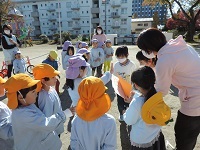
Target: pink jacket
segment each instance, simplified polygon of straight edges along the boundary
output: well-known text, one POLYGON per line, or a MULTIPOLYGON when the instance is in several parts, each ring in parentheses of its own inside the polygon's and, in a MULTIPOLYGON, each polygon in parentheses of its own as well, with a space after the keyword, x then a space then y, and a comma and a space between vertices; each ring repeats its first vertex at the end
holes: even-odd
POLYGON ((94 34, 96 35, 93 35, 92 39, 97 39, 99 43, 100 42, 105 43, 106 39, 106 35, 104 34, 98 35, 94 34))
POLYGON ((158 59, 156 66, 156 87, 157 91, 161 91, 164 95, 168 93, 171 84, 172 84, 179 89, 179 95, 181 106, 180 111, 184 114, 190 116, 200 116, 200 58, 197 52, 191 46, 187 45, 187 44, 182 37, 183 36, 180 36, 175 39, 170 40, 168 43, 159 50, 157 55, 158 59))

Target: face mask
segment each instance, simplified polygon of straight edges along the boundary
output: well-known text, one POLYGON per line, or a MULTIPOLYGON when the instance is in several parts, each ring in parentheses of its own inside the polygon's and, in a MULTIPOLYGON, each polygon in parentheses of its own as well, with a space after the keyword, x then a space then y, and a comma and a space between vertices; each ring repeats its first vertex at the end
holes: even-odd
POLYGON ((101 30, 97 30, 97 33, 100 34, 103 32, 101 30))
POLYGON ((10 30, 4 30, 4 33, 8 35, 10 34, 10 30))
POLYGON ((121 63, 125 62, 127 58, 122 58, 124 59, 116 59, 121 63))
POLYGON ((26 105, 26 101, 23 97, 23 96, 20 91, 17 92, 21 95, 22 99, 26 105))
POLYGON ((142 49, 142 54, 149 59, 155 58, 156 57, 153 53, 152 51, 150 54, 148 54, 144 51, 142 49))

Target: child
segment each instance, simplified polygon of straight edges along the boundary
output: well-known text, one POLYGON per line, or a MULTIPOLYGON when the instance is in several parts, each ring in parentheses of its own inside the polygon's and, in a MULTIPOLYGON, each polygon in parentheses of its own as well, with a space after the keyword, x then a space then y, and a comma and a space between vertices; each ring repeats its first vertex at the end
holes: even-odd
POLYGON ((102 75, 102 65, 104 61, 104 52, 102 48, 98 48, 98 41, 97 39, 93 39, 92 42, 91 57, 90 64, 92 69, 92 73, 93 75, 95 74, 95 70, 97 70, 97 74, 96 75, 97 77, 101 77, 102 75))
MULTIPOLYGON (((49 56, 48 55, 47 59, 46 59, 41 63, 45 63, 50 65, 56 70, 58 70, 58 63, 57 59, 58 61, 58 56, 57 52, 53 50, 54 51, 50 51, 49 56)), ((60 83, 58 79, 57 79, 55 87, 57 93, 60 94, 59 89, 59 87, 60 83)))
POLYGON ((71 41, 65 41, 63 47, 63 51, 61 52, 62 64, 63 69, 66 70, 64 63, 64 59, 66 55, 67 51, 69 45, 72 45, 71 41))
MULTIPOLYGON (((117 61, 114 65, 114 74, 120 76, 128 82, 131 83, 131 78, 130 80, 131 74, 136 68, 136 65, 131 61, 128 59, 128 55, 129 55, 127 46, 121 46, 116 49, 115 56, 117 57, 118 63, 117 61)), ((123 114, 129 105, 128 103, 124 102, 124 100, 121 96, 117 95, 117 101, 118 109, 120 114, 119 119, 119 121, 123 121, 123 114)))
POLYGON ((107 88, 104 85, 104 84, 101 79, 91 76, 82 80, 78 88, 78 92, 80 96, 80 98, 76 107, 76 110, 77 114, 74 118, 72 122, 72 128, 70 140, 70 145, 71 149, 76 150, 81 150, 85 149, 90 150, 95 150, 106 149, 115 150, 116 148, 116 125, 114 117, 106 113, 110 110, 111 105, 111 101, 109 95, 105 92, 107 88))
POLYGON ((77 54, 78 50, 82 48, 82 42, 80 41, 79 40, 76 44, 76 52, 77 54))
MULTIPOLYGON (((38 95, 38 100, 36 103, 37 106, 38 104, 38 108, 44 113, 46 117, 49 117, 57 113, 58 113, 62 112, 62 109, 60 99, 57 93, 54 88, 51 87, 56 85, 56 76, 59 75, 60 72, 56 70, 51 66, 47 64, 39 64, 33 68, 33 74, 34 78, 41 81, 42 87, 38 95)), ((55 130, 58 135, 60 136, 61 133, 64 132, 64 125, 61 123, 57 129, 55 130)), ((73 107, 69 110, 73 111, 73 107)))
POLYGON ((140 65, 144 66, 148 66, 152 68, 153 69, 154 69, 156 64, 157 58, 152 58, 150 59, 144 56, 142 52, 143 51, 138 51, 138 53, 136 55, 136 59, 139 61, 140 65))
POLYGON ((65 110, 64 112, 60 112, 50 116, 51 117, 46 117, 40 109, 36 107, 35 103, 37 95, 36 89, 40 84, 40 80, 34 80, 29 76, 23 73, 14 75, 8 79, 4 85, 5 89, 7 92, 8 104, 7 104, 10 109, 12 109, 12 113, 11 118, 13 134, 15 149, 20 150, 59 150, 62 144, 56 132, 54 132, 60 124, 65 122, 66 118, 65 113, 68 114, 70 110, 65 110))
MULTIPOLYGON (((71 98, 72 102, 72 106, 76 106, 79 98, 78 90, 78 86, 83 79, 86 75, 87 71, 87 68, 89 65, 82 56, 77 55, 69 59, 69 66, 66 71, 66 76, 67 80, 66 84, 68 91, 69 94, 71 98)), ((101 78, 102 82, 103 80, 104 84, 106 84, 110 81, 111 77, 111 74, 108 72, 106 72, 101 78)))
POLYGON ((68 61, 69 57, 70 59, 74 54, 74 50, 75 52, 74 47, 73 45, 69 45, 67 51, 67 52, 64 58, 64 63, 65 71, 69 64, 68 61))
MULTIPOLYGON (((11 120, 11 111, 4 103, 0 101, 0 141, 1 149, 4 150, 14 150, 14 145, 12 129, 11 120)), ((3 84, 7 81, 5 80, 4 79, 0 77, 0 97, 5 95, 5 90, 3 86, 3 84)))
POLYGON ((15 54, 15 60, 13 62, 14 73, 16 74, 21 73, 25 73, 26 69, 25 63, 26 64, 25 60, 23 59, 21 55, 21 51, 16 51, 14 52, 15 54))
POLYGON ((108 71, 109 69, 110 71, 110 64, 112 60, 112 58, 114 51, 112 47, 111 41, 112 40, 108 39, 106 41, 106 47, 104 49, 105 58, 104 63, 104 72, 108 71))
MULTIPOLYGON (((132 125, 132 128, 130 134, 130 138, 132 146, 132 150, 161 150, 165 150, 165 143, 164 136, 161 131, 161 125, 163 124, 157 123, 156 122, 160 120, 154 117, 156 116, 151 116, 151 109, 150 111, 144 110, 148 107, 153 110, 154 109, 150 106, 152 105, 156 111, 155 105, 158 105, 158 101, 164 103, 162 99, 162 95, 160 96, 156 91, 154 87, 155 81, 155 75, 153 70, 149 67, 145 66, 133 72, 131 76, 131 80, 135 89, 139 90, 142 95, 132 100, 129 106, 124 115, 124 121, 125 121, 127 125, 132 125), (152 104, 152 102, 145 106, 145 103, 150 102, 150 98, 153 102, 152 104), (156 123, 151 123, 151 119, 156 123), (147 118, 150 117, 152 118, 150 119, 147 118), (146 123, 148 120, 148 124, 146 123)), ((163 111, 163 109, 161 106, 161 111, 163 111)), ((164 113, 163 116, 165 115, 164 113)))
POLYGON ((82 42, 82 48, 84 48, 88 49, 89 47, 88 48, 88 43, 84 42, 82 42))

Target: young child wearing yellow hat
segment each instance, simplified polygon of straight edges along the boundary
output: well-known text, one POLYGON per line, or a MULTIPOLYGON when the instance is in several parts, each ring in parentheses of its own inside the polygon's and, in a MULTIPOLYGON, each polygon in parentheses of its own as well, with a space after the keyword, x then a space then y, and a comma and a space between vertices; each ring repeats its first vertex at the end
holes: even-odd
POLYGON ((154 71, 149 67, 147 66, 140 68, 132 73, 131 78, 134 88, 138 90, 142 95, 138 97, 133 98, 129 106, 129 107, 124 114, 124 121, 125 121, 127 125, 132 125, 132 128, 130 133, 130 137, 132 148, 132 150, 138 150, 142 149, 153 150, 166 150, 164 136, 161 130, 161 126, 166 125, 170 118, 171 114, 171 112, 169 108, 164 102, 161 93, 157 93, 154 87, 155 81, 155 76, 154 71))
POLYGON ((13 134, 14 142, 15 149, 20 150, 58 150, 60 149, 62 144, 56 132, 54 132, 59 125, 65 122, 66 118, 64 112, 60 112, 47 117, 44 114, 35 104, 37 95, 37 87, 40 87, 40 80, 34 80, 29 76, 23 73, 14 75, 8 79, 4 85, 5 89, 7 92, 8 104, 7 104, 10 109, 12 109, 12 113, 11 118, 13 134))
MULTIPOLYGON (((5 150, 14 150, 14 145, 12 129, 11 118, 11 111, 4 103, 0 101, 0 149, 5 150)), ((5 80, 1 77, 0 78, 0 97, 5 95, 5 90, 3 86, 3 84, 7 81, 5 80)))
MULTIPOLYGON (((60 72, 56 70, 51 66, 47 64, 38 64, 40 65, 36 65, 33 69, 33 75, 36 80, 40 80, 42 85, 42 87, 40 91, 39 91, 37 103, 36 103, 41 111, 45 114, 46 117, 50 117, 52 115, 63 111, 62 110, 60 99, 57 93, 53 87, 51 86, 55 86, 56 82, 56 76, 58 76, 60 72)), ((60 126, 56 129, 56 133, 60 136, 60 134, 64 132, 64 124, 60 124, 60 126)), ((70 117, 72 116, 74 111, 75 111, 75 108, 72 107, 72 108, 66 110, 66 117, 70 117)))
MULTIPOLYGON (((48 56, 42 63, 45 63, 50 65, 56 70, 58 70, 58 56, 57 51, 54 50, 50 51, 50 52, 48 56)), ((59 89, 59 87, 60 83, 58 79, 57 79, 56 83, 55 88, 58 94, 60 94, 59 89)))
POLYGON ((70 145, 71 149, 81 150, 85 149, 86 150, 108 149, 115 150, 116 148, 116 125, 114 117, 106 113, 110 110, 111 105, 111 101, 109 95, 105 92, 107 88, 104 85, 103 81, 99 78, 91 76, 82 80, 78 88, 78 90, 80 97, 76 107, 76 112, 77 114, 72 121, 72 127, 70 141, 70 145))

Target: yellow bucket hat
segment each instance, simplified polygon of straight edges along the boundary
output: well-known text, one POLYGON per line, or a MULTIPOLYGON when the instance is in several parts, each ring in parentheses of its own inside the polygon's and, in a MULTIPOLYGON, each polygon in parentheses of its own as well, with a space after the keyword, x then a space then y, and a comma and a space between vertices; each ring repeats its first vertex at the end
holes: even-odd
POLYGON ((2 84, 6 82, 7 81, 0 76, 0 84, 2 84))
POLYGON ((51 65, 43 63, 42 64, 36 65, 33 69, 33 75, 36 80, 40 80, 46 77, 50 77, 48 78, 54 77, 60 74, 60 72, 54 69, 51 65))
POLYGON ((86 121, 93 121, 97 119, 103 115, 110 109, 111 105, 111 101, 109 95, 106 93, 105 92, 107 88, 104 85, 101 79, 91 76, 82 80, 80 84, 79 85, 78 90, 80 97, 80 98, 76 107, 76 111, 78 116, 82 119, 86 121))
POLYGON ((4 87, 7 92, 8 104, 7 104, 10 109, 16 109, 18 105, 17 92, 18 91, 22 89, 28 88, 33 86, 37 84, 38 85, 40 81, 41 80, 35 80, 31 78, 31 77, 26 74, 21 73, 19 74, 14 75, 7 80, 4 85, 4 87))
POLYGON ((150 124, 156 124, 160 126, 164 126, 165 125, 169 122, 170 122, 171 114, 171 110, 167 104, 163 101, 163 96, 161 92, 159 92, 155 94, 146 101, 142 107, 141 116, 145 123, 150 124))
POLYGON ((58 56, 57 51, 53 50, 51 51, 50 51, 49 55, 55 60, 59 59, 58 58, 58 56))

